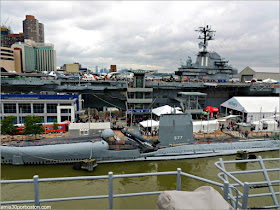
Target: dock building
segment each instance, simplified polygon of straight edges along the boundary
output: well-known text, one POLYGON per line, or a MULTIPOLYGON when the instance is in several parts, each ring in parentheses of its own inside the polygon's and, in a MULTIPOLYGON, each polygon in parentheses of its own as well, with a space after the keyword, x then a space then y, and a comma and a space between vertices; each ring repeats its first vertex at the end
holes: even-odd
POLYGON ((80 95, 64 95, 50 94, 52 95, 44 94, 1 94, 1 106, 0 113, 1 121, 4 117, 11 116, 16 116, 17 118, 15 123, 19 124, 24 123, 25 116, 32 115, 36 115, 42 118, 42 122, 53 122, 55 118, 59 123, 67 120, 73 122, 74 122, 79 118, 80 110, 82 107, 82 101, 80 95))
POLYGON ((243 82, 247 81, 251 81, 253 78, 257 80, 257 81, 261 81, 269 78, 272 79, 279 81, 280 79, 280 68, 278 67, 253 67, 247 66, 246 68, 242 70, 239 74, 239 81, 243 82))

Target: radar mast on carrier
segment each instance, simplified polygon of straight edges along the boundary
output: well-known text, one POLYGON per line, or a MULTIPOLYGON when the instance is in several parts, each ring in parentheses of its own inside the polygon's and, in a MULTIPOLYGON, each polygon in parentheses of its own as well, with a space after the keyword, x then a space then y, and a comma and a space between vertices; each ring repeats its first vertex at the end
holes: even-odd
POLYGON ((212 30, 211 29, 211 25, 209 28, 208 24, 206 27, 199 27, 199 29, 194 31, 198 31, 199 32, 199 36, 198 39, 203 39, 203 42, 200 42, 199 45, 199 49, 203 48, 202 52, 207 52, 208 41, 211 40, 213 40, 215 35, 214 32, 217 32, 212 30))

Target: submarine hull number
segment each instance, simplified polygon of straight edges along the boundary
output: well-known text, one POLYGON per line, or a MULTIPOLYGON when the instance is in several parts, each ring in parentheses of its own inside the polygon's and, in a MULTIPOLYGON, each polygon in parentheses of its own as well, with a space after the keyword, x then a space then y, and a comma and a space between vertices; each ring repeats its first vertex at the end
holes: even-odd
POLYGON ((184 136, 174 136, 174 140, 181 140, 183 137, 184 136))

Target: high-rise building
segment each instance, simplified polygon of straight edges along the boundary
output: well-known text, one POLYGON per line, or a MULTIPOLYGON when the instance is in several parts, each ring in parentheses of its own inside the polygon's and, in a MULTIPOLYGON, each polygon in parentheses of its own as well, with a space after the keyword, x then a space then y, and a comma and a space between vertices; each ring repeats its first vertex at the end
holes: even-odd
POLYGON ((0 63, 1 71, 4 72, 13 72, 22 73, 21 58, 21 49, 17 48, 12 48, 0 47, 0 58, 1 62, 0 63))
POLYGON ((24 37, 23 33, 16 34, 12 34, 10 30, 6 27, 5 26, 1 26, 1 47, 5 47, 10 48, 12 44, 16 43, 17 42, 22 42, 24 41, 24 37))
POLYGON ((20 42, 12 45, 12 49, 16 49, 21 51, 22 70, 23 72, 42 71, 48 71, 48 72, 57 70, 56 69, 56 50, 55 52, 54 47, 52 44, 48 44, 36 43, 35 42, 31 40, 26 39, 25 38, 24 43, 20 42))
POLYGON ((111 72, 116 72, 117 70, 117 69, 116 65, 111 65, 111 72))
POLYGON ((21 73, 23 72, 22 67, 22 50, 19 48, 15 48, 13 49, 14 51, 14 56, 15 70, 17 73, 21 73))
POLYGON ((4 47, 0 47, 0 55, 1 63, 0 61, 1 71, 5 71, 9 72, 11 71, 15 71, 14 54, 14 53, 13 49, 4 47))
POLYGON ((39 43, 44 43, 44 25, 41 23, 39 23, 39 43))
POLYGON ((95 73, 98 73, 98 66, 95 67, 96 69, 95 73))
POLYGON ((23 29, 24 39, 29 39, 34 41, 35 42, 40 43, 44 43, 44 25, 37 20, 34 16, 30 15, 26 15, 26 19, 23 22, 23 29))

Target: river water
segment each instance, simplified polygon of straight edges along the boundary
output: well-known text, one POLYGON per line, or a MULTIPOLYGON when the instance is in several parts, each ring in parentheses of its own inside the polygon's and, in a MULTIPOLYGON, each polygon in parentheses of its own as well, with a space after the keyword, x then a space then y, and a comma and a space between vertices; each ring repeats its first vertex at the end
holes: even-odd
MULTIPOLYGON (((71 164, 57 165, 27 165, 21 166, 1 165, 1 179, 9 180, 12 179, 30 179, 37 174, 40 178, 63 177, 106 175, 111 171, 115 174, 125 174, 151 172, 174 171, 180 168, 185 172, 215 181, 221 182, 217 175, 220 171, 213 165, 220 157, 224 160, 235 160, 236 155, 219 157, 203 158, 188 160, 159 161, 143 162, 111 163, 99 164, 95 170, 91 172, 80 170, 73 170, 71 164)), ((49 198, 82 196, 101 195, 108 194, 108 180, 87 180, 85 181, 75 181, 44 183, 40 183, 40 198, 45 199, 49 198)), ((176 176, 172 175, 166 176, 157 176, 114 179, 114 194, 120 194, 138 192, 172 190, 176 190, 176 176)), ((155 209, 158 195, 141 196, 126 198, 114 198, 114 209, 155 209)), ((25 200, 34 199, 33 190, 33 184, 4 184, 1 190, 1 200, 25 200)), ((108 209, 108 199, 99 199, 97 200, 89 200, 61 202, 43 203, 40 205, 49 205, 54 209, 108 209)), ((182 190, 191 191, 206 184, 200 181, 196 181, 190 178, 182 177, 182 190)), ((255 163, 249 163, 247 164, 234 164, 228 167, 227 170, 260 169, 259 164, 255 163)), ((272 199, 268 196, 266 200, 257 198, 249 201, 250 207, 268 205, 272 205, 272 199)), ((279 151, 266 152, 256 153, 257 156, 262 156, 262 158, 279 158, 279 151)), ((249 174, 240 178, 241 180, 256 181, 264 180, 263 175, 249 174)), ((279 167, 279 162, 266 162, 266 168, 279 167)), ((270 172, 271 179, 279 180, 279 172, 270 172)), ((256 192, 269 192, 263 188, 256 192)), ((275 186, 274 190, 279 192, 279 186, 275 186)), ((219 192, 221 189, 216 188, 219 192)))

